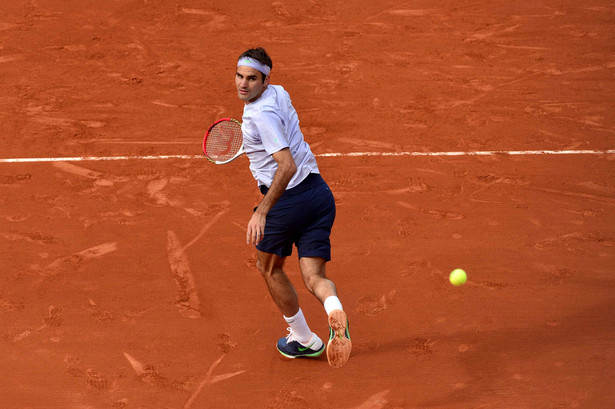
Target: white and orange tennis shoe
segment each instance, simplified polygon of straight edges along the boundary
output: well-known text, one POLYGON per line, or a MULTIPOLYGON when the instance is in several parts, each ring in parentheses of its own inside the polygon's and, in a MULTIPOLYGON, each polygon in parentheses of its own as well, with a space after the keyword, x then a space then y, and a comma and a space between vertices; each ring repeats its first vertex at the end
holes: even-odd
POLYGON ((352 344, 349 333, 349 325, 346 313, 342 310, 333 310, 329 315, 328 319, 330 330, 330 335, 326 350, 329 364, 335 368, 339 368, 345 365, 350 356, 352 348, 352 344))

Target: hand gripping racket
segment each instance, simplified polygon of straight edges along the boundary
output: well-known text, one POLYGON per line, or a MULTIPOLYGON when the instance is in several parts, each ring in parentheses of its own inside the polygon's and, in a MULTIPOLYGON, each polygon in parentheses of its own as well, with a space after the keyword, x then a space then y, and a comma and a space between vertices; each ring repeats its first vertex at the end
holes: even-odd
POLYGON ((212 124, 206 133, 203 142, 203 153, 207 159, 216 164, 226 164, 241 156, 244 152, 242 131, 240 122, 231 118, 223 118, 212 124))

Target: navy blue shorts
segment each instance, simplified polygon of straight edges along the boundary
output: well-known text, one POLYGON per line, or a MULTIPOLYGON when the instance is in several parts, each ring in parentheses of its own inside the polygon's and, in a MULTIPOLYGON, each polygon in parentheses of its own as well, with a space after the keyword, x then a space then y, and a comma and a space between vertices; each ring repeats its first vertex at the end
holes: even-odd
MULTIPOLYGON (((256 246, 258 250, 268 253, 276 254, 280 257, 286 257, 292 254, 292 245, 296 245, 299 258, 306 257, 319 257, 329 261, 331 256, 330 234, 336 213, 335 202, 329 187, 320 175, 312 173, 297 186, 287 190, 270 210, 267 215, 264 236, 263 240, 256 246)), ((266 187, 261 187, 261 191, 264 195, 267 191, 266 187)))

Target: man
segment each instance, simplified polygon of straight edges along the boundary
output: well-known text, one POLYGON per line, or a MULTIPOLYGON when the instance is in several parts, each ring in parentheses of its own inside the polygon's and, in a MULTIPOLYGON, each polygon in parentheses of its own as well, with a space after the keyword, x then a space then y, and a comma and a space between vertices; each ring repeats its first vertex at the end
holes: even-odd
POLYGON ((337 294, 335 284, 327 278, 325 265, 331 258, 330 234, 335 216, 335 203, 331 191, 320 175, 316 161, 300 130, 298 117, 287 92, 280 86, 270 84, 271 59, 263 48, 248 49, 238 59, 235 81, 239 99, 245 102, 242 127, 244 147, 250 162, 250 169, 264 196, 248 223, 246 239, 248 244, 255 244, 257 251, 257 267, 265 280, 272 298, 289 326, 289 334, 278 341, 277 348, 280 353, 289 358, 320 356, 326 348, 323 341, 311 331, 300 308, 296 291, 283 269, 285 260, 292 252, 293 243, 297 247, 300 269, 305 286, 323 305, 328 316, 330 336, 326 349, 329 364, 335 367, 342 367, 349 358, 352 346, 348 330, 348 321, 337 294))

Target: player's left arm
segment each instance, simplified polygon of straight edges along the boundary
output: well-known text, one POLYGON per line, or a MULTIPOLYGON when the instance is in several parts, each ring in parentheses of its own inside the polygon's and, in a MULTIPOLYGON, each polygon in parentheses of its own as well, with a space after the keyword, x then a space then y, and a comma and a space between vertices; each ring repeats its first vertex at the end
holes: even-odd
POLYGON ((274 175, 272 183, 267 193, 263 198, 261 202, 252 216, 247 228, 247 243, 258 245, 264 236, 266 217, 269 211, 282 195, 297 170, 296 164, 290 152, 289 148, 285 148, 272 154, 273 158, 277 163, 277 169, 274 175))

